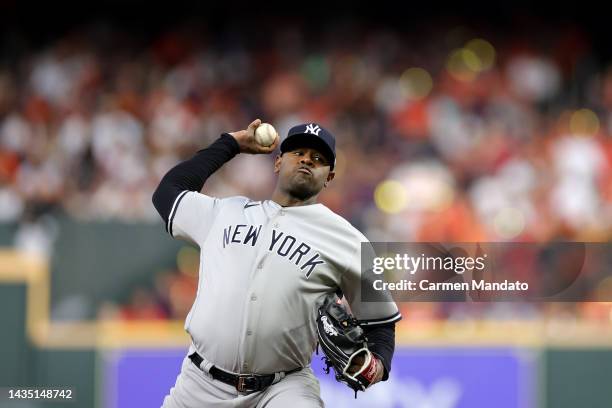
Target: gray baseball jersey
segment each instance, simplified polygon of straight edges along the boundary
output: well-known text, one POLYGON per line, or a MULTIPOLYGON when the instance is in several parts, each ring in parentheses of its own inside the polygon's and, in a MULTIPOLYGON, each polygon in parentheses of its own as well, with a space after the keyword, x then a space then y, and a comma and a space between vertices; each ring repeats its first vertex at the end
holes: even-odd
POLYGON ((183 191, 175 201, 168 221, 168 231, 171 235, 192 241, 201 248, 199 277, 197 296, 185 322, 185 328, 192 338, 193 346, 204 358, 221 368, 236 373, 274 373, 308 365, 316 344, 315 305, 320 296, 340 288, 345 295, 356 318, 366 323, 381 324, 400 320, 400 315, 394 302, 361 303, 360 299, 361 243, 368 240, 347 221, 321 204, 290 207, 283 207, 271 200, 254 202, 245 197, 215 198, 197 192, 183 191))

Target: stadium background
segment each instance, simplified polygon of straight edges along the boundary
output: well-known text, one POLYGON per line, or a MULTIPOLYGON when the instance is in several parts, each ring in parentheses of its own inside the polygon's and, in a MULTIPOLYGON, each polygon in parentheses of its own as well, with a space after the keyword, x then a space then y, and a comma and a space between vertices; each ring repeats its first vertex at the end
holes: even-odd
MULTIPOLYGON (((609 241, 612 235, 612 75, 609 46, 602 17, 586 3, 576 9, 500 6, 476 9, 472 17, 457 8, 439 15, 435 6, 416 5, 407 13, 347 4, 274 15, 268 10, 187 4, 181 7, 152 6, 137 2, 86 5, 48 4, 33 11, 34 3, 2 3, 3 23, 0 53, 0 246, 0 386, 67 386, 75 388, 77 401, 65 406, 98 407, 157 406, 174 381, 188 341, 181 324, 195 294, 197 250, 167 237, 149 198, 165 170, 226 131, 239 129, 256 116, 272 123, 283 133, 295 122, 318 121, 336 131, 339 145, 338 176, 321 200, 376 241, 609 241)), ((353 393, 321 375, 323 395, 329 406, 426 407, 609 407, 612 403, 608 380, 612 369, 612 306, 604 302, 531 304, 515 303, 403 303, 392 380, 353 400, 353 393)), ((221 196, 243 194, 260 200, 272 190, 271 157, 244 157, 228 164, 205 185, 206 192, 221 196)), ((15 405, 1 400, 0 406, 47 406, 35 401, 15 405)), ((610 292, 610 284, 596 289, 610 292)))

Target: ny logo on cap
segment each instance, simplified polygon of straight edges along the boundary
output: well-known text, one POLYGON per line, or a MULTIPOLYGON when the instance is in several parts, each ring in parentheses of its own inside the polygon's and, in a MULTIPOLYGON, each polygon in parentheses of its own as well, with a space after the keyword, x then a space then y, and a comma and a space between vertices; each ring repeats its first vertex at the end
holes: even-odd
POLYGON ((306 128, 305 133, 309 133, 318 136, 321 129, 319 126, 320 125, 311 124, 309 125, 307 125, 306 128))

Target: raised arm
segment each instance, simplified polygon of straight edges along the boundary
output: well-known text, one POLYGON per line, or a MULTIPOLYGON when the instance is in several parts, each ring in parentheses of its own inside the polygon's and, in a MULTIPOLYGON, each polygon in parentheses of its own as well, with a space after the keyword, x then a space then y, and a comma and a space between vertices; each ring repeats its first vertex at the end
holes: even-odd
POLYGON ((254 131, 261 123, 260 119, 256 119, 244 130, 223 134, 208 147, 199 151, 191 158, 173 167, 162 179, 152 197, 153 204, 166 224, 167 230, 171 212, 177 198, 183 191, 194 191, 199 192, 207 179, 225 163, 239 153, 263 154, 272 152, 278 144, 278 138, 270 147, 264 147, 257 144, 254 139, 254 131))

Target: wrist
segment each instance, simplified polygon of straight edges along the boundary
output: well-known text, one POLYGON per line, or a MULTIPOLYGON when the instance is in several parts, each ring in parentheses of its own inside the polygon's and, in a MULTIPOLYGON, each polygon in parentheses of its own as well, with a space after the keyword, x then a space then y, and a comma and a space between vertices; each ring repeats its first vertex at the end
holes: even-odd
POLYGON ((221 140, 227 141, 227 142, 231 147, 233 151, 234 154, 237 154, 241 152, 240 146, 237 139, 236 138, 233 133, 224 133, 218 138, 221 140))
POLYGON ((370 363, 363 372, 362 375, 370 384, 370 385, 375 383, 381 381, 384 372, 384 368, 382 362, 375 356, 373 354, 370 363))

